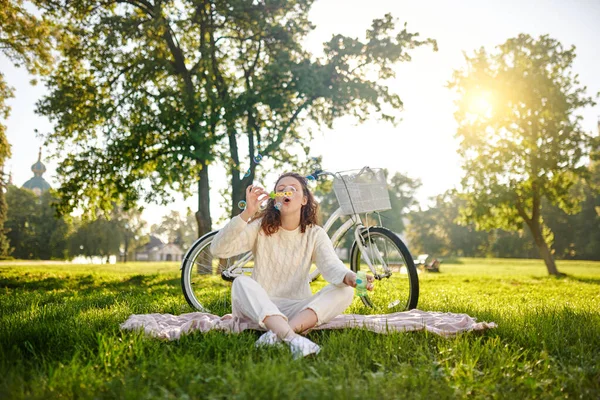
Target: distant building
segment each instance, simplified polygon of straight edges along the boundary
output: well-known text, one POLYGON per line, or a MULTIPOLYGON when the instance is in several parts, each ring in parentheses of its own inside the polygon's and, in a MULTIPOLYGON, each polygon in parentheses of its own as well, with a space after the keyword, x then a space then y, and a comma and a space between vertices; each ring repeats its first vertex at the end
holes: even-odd
POLYGON ((139 248, 135 252, 135 261, 181 261, 184 254, 184 251, 177 245, 173 243, 164 244, 159 238, 151 235, 149 243, 139 248))
POLYGON ((23 184, 22 188, 28 189, 34 192, 37 196, 41 196, 45 192, 52 188, 49 184, 42 176, 46 171, 46 167, 41 161, 41 148, 40 148, 38 157, 38 161, 32 165, 31 169, 35 176, 23 184))

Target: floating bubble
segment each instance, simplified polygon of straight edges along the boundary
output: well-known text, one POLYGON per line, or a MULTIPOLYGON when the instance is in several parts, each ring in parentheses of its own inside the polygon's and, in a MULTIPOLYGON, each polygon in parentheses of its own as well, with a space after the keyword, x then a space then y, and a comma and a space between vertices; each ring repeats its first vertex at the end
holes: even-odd
POLYGON ((250 176, 251 172, 251 171, 250 167, 246 172, 244 176, 245 179, 246 177, 250 176))
POLYGON ((305 177, 307 178, 306 179, 309 181, 315 181, 316 179, 313 175, 309 175, 305 177))
POLYGON ((274 207, 275 207, 275 209, 279 211, 281 209, 282 205, 283 204, 279 202, 277 203, 276 203, 274 207))
POLYGON ((262 160, 263 156, 259 153, 254 157, 254 162, 258 164, 262 160))
POLYGON ((244 210, 245 209, 247 205, 246 201, 242 200, 238 202, 238 207, 242 210, 244 210))
POLYGON ((267 208, 270 197, 266 195, 263 194, 258 198, 260 202, 259 206, 259 210, 262 211, 263 211, 267 208))

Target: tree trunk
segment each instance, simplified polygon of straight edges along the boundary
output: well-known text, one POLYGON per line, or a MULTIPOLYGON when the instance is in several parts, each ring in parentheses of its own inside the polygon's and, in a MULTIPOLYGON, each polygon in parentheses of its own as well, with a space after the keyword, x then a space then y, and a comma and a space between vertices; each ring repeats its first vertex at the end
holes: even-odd
MULTIPOLYGON (((251 184, 254 178, 255 164, 251 159, 249 163, 250 167, 250 174, 240 179, 240 175, 243 171, 239 171, 239 167, 235 167, 240 165, 238 151, 237 141, 235 135, 235 130, 231 128, 228 135, 230 151, 234 165, 231 170, 232 175, 231 180, 232 191, 231 196, 232 200, 231 219, 242 212, 238 205, 239 201, 245 200, 245 191, 247 186, 251 184)), ((254 149, 253 142, 253 138, 250 131, 249 133, 250 149, 250 154, 253 154, 254 149)))
POLYGON ((534 240, 541 256, 545 263, 549 274, 556 276, 565 276, 558 271, 556 266, 555 261, 545 240, 542 234, 542 228, 540 223, 532 220, 531 224, 528 224, 534 240))
POLYGON ((198 225, 198 237, 200 237, 212 230, 212 223, 210 215, 210 204, 209 193, 210 187, 208 177, 208 165, 204 162, 198 178, 198 210, 195 215, 198 225))
POLYGON ((249 185, 253 176, 253 172, 250 176, 243 179, 240 179, 235 176, 237 172, 233 171, 234 175, 232 179, 232 202, 231 219, 242 212, 238 205, 239 201, 245 200, 245 192, 247 185, 249 185))
POLYGON ((127 263, 128 259, 128 244, 129 238, 127 234, 125 236, 125 244, 124 259, 124 263, 127 263))

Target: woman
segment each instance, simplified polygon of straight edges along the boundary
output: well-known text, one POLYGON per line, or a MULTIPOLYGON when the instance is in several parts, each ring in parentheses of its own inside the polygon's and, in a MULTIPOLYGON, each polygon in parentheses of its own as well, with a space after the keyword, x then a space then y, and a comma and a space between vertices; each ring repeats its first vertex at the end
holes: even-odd
MULTIPOLYGON (((352 288, 356 286, 356 274, 346 268, 336 254, 332 244, 324 229, 317 225, 318 205, 308 187, 306 178, 296 173, 287 173, 280 176, 275 186, 277 196, 269 201, 267 208, 255 216, 260 204, 268 193, 259 186, 249 186, 246 191, 246 207, 242 213, 232 219, 215 237, 211 245, 211 251, 216 257, 227 258, 252 250, 254 257, 253 277, 241 276, 234 280, 232 290, 232 315, 253 320, 268 331, 257 340, 257 345, 272 345, 282 341, 289 345, 295 358, 318 353, 321 347, 299 334, 324 323, 342 313, 352 302, 354 293, 352 288), (309 272, 313 260, 329 285, 313 295, 309 283, 309 272)), ((373 290, 373 277, 369 275, 367 289, 373 290)))

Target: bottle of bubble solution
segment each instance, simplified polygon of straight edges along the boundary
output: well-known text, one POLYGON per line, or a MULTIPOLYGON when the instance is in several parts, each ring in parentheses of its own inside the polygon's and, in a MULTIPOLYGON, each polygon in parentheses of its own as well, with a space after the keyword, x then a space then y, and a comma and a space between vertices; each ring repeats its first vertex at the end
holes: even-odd
POLYGON ((367 295, 367 282, 366 271, 359 271, 355 274, 357 275, 356 280, 356 285, 355 292, 357 296, 362 297, 363 297, 367 295))

